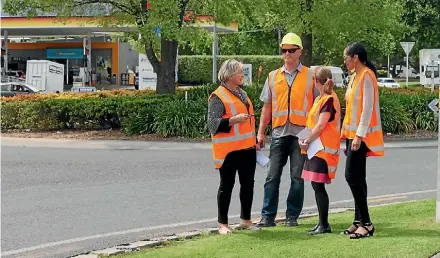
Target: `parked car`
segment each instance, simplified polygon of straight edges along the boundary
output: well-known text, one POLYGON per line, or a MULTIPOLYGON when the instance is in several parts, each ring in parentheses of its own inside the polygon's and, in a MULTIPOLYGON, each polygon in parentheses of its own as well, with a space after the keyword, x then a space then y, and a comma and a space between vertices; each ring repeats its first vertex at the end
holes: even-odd
POLYGON ((21 94, 32 94, 41 92, 42 91, 38 89, 31 85, 21 82, 8 82, 6 83, 1 83, 1 96, 15 96, 21 94))
POLYGON ((395 81, 394 79, 390 78, 379 78, 377 79, 378 85, 379 87, 394 88, 400 88, 400 84, 395 81))

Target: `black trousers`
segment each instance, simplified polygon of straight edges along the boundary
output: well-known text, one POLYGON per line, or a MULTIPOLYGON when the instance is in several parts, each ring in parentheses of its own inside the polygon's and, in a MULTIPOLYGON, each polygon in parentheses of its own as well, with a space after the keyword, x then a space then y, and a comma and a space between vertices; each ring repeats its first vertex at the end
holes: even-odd
POLYGON ((238 170, 239 181, 241 186, 240 189, 241 214, 240 218, 244 220, 251 220, 251 212, 254 190, 254 180, 256 165, 256 148, 251 149, 241 150, 232 152, 227 155, 222 166, 219 170, 220 176, 220 184, 217 197, 218 207, 218 222, 221 224, 228 224, 228 214, 231 198, 232 191, 235 183, 235 177, 238 170))
POLYGON ((355 216, 354 221, 359 223, 366 224, 371 223, 368 207, 367 198, 366 167, 366 163, 368 148, 364 142, 362 142, 360 148, 356 151, 351 151, 352 139, 347 139, 346 143, 347 153, 346 163, 345 170, 345 177, 348 184, 351 190, 354 199, 355 205, 355 216))

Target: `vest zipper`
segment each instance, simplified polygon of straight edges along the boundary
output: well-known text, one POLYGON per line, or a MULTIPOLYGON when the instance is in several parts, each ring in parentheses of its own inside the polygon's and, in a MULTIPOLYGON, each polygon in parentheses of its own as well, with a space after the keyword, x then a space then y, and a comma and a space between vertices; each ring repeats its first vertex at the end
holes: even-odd
POLYGON ((290 110, 291 104, 290 106, 291 96, 291 91, 294 84, 296 78, 299 72, 300 71, 296 71, 296 73, 294 77, 293 78, 291 85, 289 85, 287 81, 287 79, 285 79, 289 87, 288 96, 288 115, 287 119, 290 123, 291 122, 290 119, 290 110))
MULTIPOLYGON (((245 105, 247 110, 248 115, 251 115, 250 112, 249 107, 245 105)), ((252 125, 252 121, 250 120, 252 120, 252 116, 251 116, 249 120, 250 125, 252 125)), ((249 105, 251 104, 249 103, 248 103, 249 105)))
POLYGON ((287 109, 288 109, 287 119, 290 123, 291 122, 290 119, 290 110, 291 104, 290 106, 291 96, 291 90, 293 85, 293 81, 292 84, 289 88, 288 95, 288 105, 287 109))

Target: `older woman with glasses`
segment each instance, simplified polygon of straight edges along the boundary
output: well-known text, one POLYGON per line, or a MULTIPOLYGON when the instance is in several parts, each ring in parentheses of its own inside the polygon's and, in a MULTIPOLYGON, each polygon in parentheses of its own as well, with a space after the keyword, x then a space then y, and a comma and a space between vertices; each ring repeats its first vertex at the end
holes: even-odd
POLYGON ((218 76, 221 84, 210 96, 208 103, 208 127, 211 134, 213 148, 214 167, 219 170, 220 178, 220 184, 217 195, 219 232, 221 234, 228 234, 232 232, 228 225, 228 214, 231 198, 232 191, 235 183, 235 178, 237 171, 241 186, 240 190, 241 212, 241 223, 239 228, 256 230, 260 229, 254 225, 251 220, 251 211, 253 199, 254 182, 254 178, 256 166, 256 150, 260 148, 257 144, 255 130, 255 119, 253 106, 251 101, 244 90, 238 87, 243 83, 243 64, 235 60, 227 60, 221 65, 218 76))

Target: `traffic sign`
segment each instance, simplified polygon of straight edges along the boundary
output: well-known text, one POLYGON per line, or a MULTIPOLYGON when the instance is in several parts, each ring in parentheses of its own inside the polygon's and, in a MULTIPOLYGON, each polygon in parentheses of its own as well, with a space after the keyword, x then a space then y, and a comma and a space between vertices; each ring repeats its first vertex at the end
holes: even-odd
POLYGON ((407 55, 410 53, 415 43, 416 42, 400 42, 400 43, 404 50, 407 55))
POLYGON ((429 109, 434 112, 439 112, 439 99, 433 99, 428 105, 429 109))
POLYGON ((405 71, 406 77, 406 88, 408 88, 408 82, 409 64, 409 54, 413 47, 415 43, 416 42, 400 42, 400 43, 404 50, 406 54, 406 73, 405 71))

